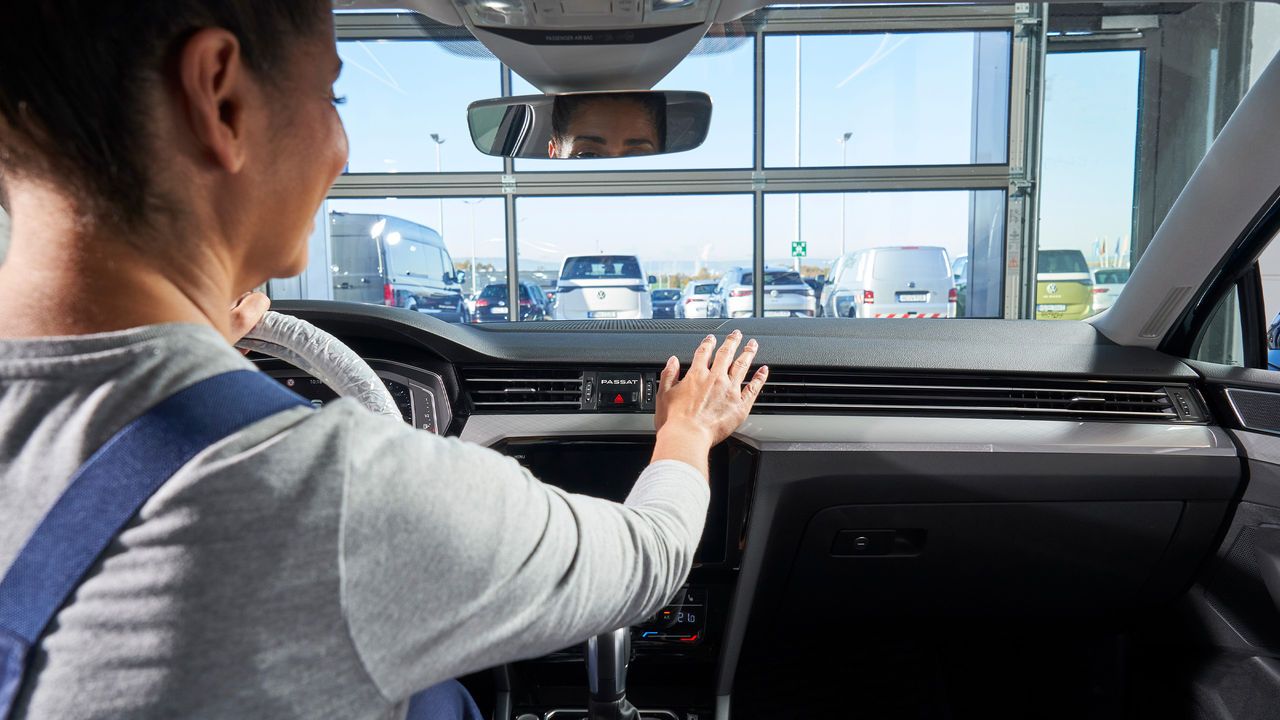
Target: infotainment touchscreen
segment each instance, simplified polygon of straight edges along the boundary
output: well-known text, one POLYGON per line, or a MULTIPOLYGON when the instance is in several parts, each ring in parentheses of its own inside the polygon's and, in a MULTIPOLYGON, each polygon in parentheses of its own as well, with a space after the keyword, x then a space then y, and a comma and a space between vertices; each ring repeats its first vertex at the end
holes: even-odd
MULTIPOLYGON (((589 495, 619 502, 624 501, 638 476, 649 463, 653 444, 630 441, 598 440, 565 441, 557 440, 536 441, 509 441, 497 449, 517 459, 539 479, 573 493, 589 495)), ((711 499, 707 523, 695 560, 700 563, 721 563, 725 558, 728 486, 727 473, 727 451, 723 445, 713 450, 711 458, 711 499)))

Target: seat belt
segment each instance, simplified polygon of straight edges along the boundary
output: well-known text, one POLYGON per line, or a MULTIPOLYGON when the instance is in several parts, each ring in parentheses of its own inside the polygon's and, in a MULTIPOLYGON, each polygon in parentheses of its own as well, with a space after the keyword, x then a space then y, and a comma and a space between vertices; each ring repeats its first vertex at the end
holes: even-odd
POLYGON ((31 649, 111 542, 161 486, 200 452, 249 425, 285 410, 310 404, 266 375, 253 370, 239 370, 213 376, 177 392, 125 426, 80 467, 66 489, 34 531, 0 583, 0 720, 9 718, 22 687, 31 649))

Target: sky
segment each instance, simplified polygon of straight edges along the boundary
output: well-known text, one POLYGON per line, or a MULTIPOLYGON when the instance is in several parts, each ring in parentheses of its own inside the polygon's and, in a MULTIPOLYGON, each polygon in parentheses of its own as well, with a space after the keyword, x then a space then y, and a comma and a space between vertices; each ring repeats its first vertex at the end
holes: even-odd
MULTIPOLYGON (((1008 76, 1007 32, 770 36, 765 41, 765 160, 767 167, 796 167, 796 61, 800 48, 800 166, 809 167, 852 165, 967 164, 973 159, 1004 162, 1008 96, 997 95, 975 108, 975 49, 981 42, 1004 50, 982 55, 997 75, 1008 76), (1002 138, 1000 143, 975 143, 975 136, 1002 138)), ((501 160, 481 155, 470 142, 464 109, 472 101, 500 95, 500 68, 497 60, 461 56, 432 41, 340 42, 346 69, 335 90, 348 98, 340 110, 351 141, 350 172, 434 172, 500 172, 501 160)), ((1092 258, 1102 238, 1127 240, 1130 229, 1140 61, 1135 51, 1051 57, 1048 63, 1041 246, 1077 248, 1092 258)), ((556 267, 565 255, 599 252, 635 253, 655 272, 751 262, 752 214, 751 195, 531 198, 516 200, 516 221, 522 267, 556 267)), ((954 258, 967 254, 970 191, 896 193, 806 194, 800 201, 799 237, 807 242, 810 265, 826 265, 842 251, 881 245, 942 245, 954 258)), ((753 38, 724 53, 691 55, 656 87, 710 93, 715 108, 709 138, 703 148, 669 156, 609 161, 517 161, 517 170, 569 170, 750 168, 753 149, 753 38)), ((330 210, 395 214, 441 230, 456 263, 472 257, 501 261, 504 244, 504 210, 500 198, 473 201, 408 199, 330 201, 330 210)), ((764 206, 766 261, 788 263, 791 241, 797 238, 797 195, 768 194, 764 206)), ((517 76, 515 94, 537 92, 517 76)))

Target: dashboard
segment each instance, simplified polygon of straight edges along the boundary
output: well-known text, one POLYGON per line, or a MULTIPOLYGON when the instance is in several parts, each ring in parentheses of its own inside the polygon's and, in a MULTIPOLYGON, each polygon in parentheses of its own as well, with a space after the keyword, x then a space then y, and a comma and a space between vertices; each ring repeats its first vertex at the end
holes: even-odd
MULTIPOLYGON (((515 457, 545 481, 571 491, 620 500, 645 462, 652 442, 657 375, 668 355, 688 356, 702 336, 738 328, 761 341, 760 361, 771 365, 770 381, 750 419, 712 456, 712 504, 704 537, 686 588, 665 609, 633 630, 638 656, 631 682, 638 703, 711 718, 719 699, 768 670, 780 655, 922 619, 1010 616, 1037 618, 1126 617, 1173 599, 1190 584, 1201 559, 1209 553, 1243 481, 1238 449, 1227 429, 1233 422, 1195 368, 1159 352, 1114 346, 1085 324, 1002 321, 709 321, 455 326, 402 310, 335 303, 280 302, 275 309, 297 315, 336 335, 370 363, 392 392, 407 422, 427 431, 460 437, 515 457), (587 482, 599 467, 617 468, 616 481, 587 482)), ((504 668, 501 677, 514 712, 550 718, 582 683, 581 656, 572 650, 504 668)), ((333 392, 279 361, 260 359, 263 369, 317 404, 332 401, 333 392)))

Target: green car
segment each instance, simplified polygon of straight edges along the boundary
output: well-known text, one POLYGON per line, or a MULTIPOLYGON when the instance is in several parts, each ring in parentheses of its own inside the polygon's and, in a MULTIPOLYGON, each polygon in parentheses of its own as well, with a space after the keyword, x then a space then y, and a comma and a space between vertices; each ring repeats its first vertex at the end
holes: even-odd
POLYGON ((1082 252, 1078 250, 1043 250, 1037 253, 1037 284, 1035 317, 1039 320, 1080 320, 1093 315, 1093 276, 1082 252))

